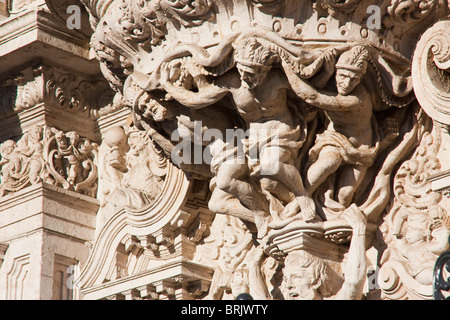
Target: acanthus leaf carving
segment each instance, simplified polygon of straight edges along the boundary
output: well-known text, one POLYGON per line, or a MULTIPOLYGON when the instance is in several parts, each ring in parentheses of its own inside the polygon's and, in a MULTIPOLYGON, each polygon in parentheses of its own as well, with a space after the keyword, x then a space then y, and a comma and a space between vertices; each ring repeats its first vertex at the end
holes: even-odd
POLYGON ((394 192, 395 196, 393 205, 385 219, 384 230, 384 237, 387 247, 382 257, 379 281, 384 297, 388 299, 433 299, 433 275, 434 267, 437 257, 448 248, 448 238, 450 234, 450 230, 447 224, 448 214, 440 203, 442 199, 441 193, 432 190, 429 178, 439 170, 441 165, 437 155, 440 146, 441 134, 438 125, 432 132, 429 125, 424 127, 421 135, 420 144, 410 160, 404 162, 396 174, 394 182, 394 192))

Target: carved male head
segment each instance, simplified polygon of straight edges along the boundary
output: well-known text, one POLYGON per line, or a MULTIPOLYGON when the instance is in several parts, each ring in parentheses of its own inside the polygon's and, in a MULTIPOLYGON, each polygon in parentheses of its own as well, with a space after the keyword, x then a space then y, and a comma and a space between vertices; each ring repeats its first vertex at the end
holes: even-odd
POLYGON ((336 65, 336 80, 338 93, 342 95, 347 95, 351 93, 356 87, 360 82, 367 70, 367 62, 369 57, 369 53, 365 47, 361 46, 355 46, 350 50, 343 53, 340 57, 336 65))
POLYGON ((276 58, 276 55, 269 48, 262 45, 257 39, 252 37, 253 38, 248 38, 234 46, 235 50, 234 58, 237 63, 236 66, 240 74, 242 83, 243 86, 250 89, 254 89, 265 80, 276 58))
POLYGON ((129 148, 128 141, 128 137, 122 127, 112 127, 106 132, 103 138, 103 142, 108 146, 110 150, 108 152, 105 156, 105 162, 112 167, 120 171, 127 172, 125 160, 125 155, 129 148))
POLYGON ((312 255, 304 250, 299 250, 289 253, 285 260, 285 266, 283 270, 284 275, 283 280, 283 294, 287 300, 317 300, 322 299, 323 296, 330 296, 330 291, 327 285, 328 275, 328 270, 329 266, 321 259, 312 255))
POLYGON ((231 292, 234 297, 236 297, 240 294, 245 293, 249 293, 248 272, 248 270, 241 268, 234 271, 232 277, 231 276, 230 286, 231 292))

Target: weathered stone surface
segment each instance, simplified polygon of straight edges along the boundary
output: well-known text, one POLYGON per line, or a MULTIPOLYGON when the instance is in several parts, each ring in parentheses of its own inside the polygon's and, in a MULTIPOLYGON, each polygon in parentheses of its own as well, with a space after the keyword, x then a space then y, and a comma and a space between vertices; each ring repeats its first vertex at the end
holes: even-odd
POLYGON ((449 173, 450 7, 444 1, 402 1, 208 0, 179 1, 163 0, 48 0, 44 1, 12 1, 12 7, 0 9, 0 58, 0 104, 1 172, 0 191, 0 285, 0 298, 103 299, 234 299, 244 292, 258 299, 433 299, 433 264, 447 250, 450 231, 449 173), (77 28, 69 28, 69 19, 79 19, 77 28), (73 280, 69 291, 62 289, 69 278, 73 280))

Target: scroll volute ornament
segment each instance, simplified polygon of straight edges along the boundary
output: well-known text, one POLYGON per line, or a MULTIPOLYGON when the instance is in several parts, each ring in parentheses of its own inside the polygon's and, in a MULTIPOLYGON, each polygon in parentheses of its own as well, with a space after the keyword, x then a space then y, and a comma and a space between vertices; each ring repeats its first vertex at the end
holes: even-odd
POLYGON ((446 125, 450 125, 450 28, 450 21, 440 21, 425 32, 418 43, 414 56, 412 66, 412 70, 414 90, 418 101, 427 114, 437 122, 446 125))

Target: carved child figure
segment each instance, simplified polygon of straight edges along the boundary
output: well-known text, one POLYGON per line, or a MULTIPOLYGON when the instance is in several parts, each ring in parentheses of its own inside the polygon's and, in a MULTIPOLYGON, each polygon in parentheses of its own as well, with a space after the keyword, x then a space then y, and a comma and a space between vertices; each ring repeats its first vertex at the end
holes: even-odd
POLYGON ((43 160, 43 138, 44 128, 41 126, 35 126, 28 132, 26 140, 26 145, 21 148, 20 152, 27 157, 30 158, 29 169, 29 175, 31 184, 37 184, 41 179, 40 174, 42 170, 44 165, 43 160))
POLYGON ((1 184, 1 195, 4 195, 5 191, 15 191, 14 189, 21 186, 26 180, 27 182, 26 172, 28 165, 23 156, 19 151, 16 142, 12 140, 6 140, 0 147, 0 153, 2 157, 0 162, 2 179, 1 184))
POLYGON ((53 129, 55 135, 55 139, 59 153, 59 155, 55 156, 56 163, 55 167, 58 168, 59 172, 62 176, 67 175, 67 182, 73 186, 76 182, 77 177, 82 173, 81 165, 78 160, 77 156, 78 152, 73 144, 69 142, 68 137, 72 137, 74 140, 73 134, 77 133, 70 133, 70 132, 65 135, 63 131, 53 129), (67 168, 63 162, 65 161, 69 162, 67 168), (66 168, 68 173, 65 173, 66 168))
MULTIPOLYGON (((396 240, 396 247, 403 257, 407 259, 408 265, 407 269, 410 275, 423 285, 432 285, 433 273, 434 265, 438 256, 448 248, 448 238, 450 233, 448 228, 442 224, 442 219, 433 219, 423 213, 411 213, 408 211, 409 214, 405 214, 399 218, 399 231, 396 240), (400 229, 406 222, 406 230, 403 237, 400 233, 400 229)), ((440 210, 435 205, 430 211, 440 210)))

